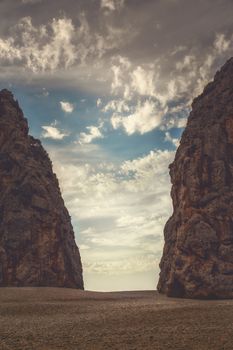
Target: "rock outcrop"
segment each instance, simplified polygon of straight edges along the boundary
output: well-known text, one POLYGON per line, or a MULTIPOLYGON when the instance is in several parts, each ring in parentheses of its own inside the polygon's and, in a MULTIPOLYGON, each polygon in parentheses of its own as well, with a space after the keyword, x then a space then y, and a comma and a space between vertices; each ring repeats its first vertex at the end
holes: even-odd
POLYGON ((186 128, 182 136, 180 145, 177 151, 174 162, 170 166, 170 171, 172 186, 171 194, 173 202, 174 211, 172 216, 168 221, 164 229, 165 244, 162 258, 160 264, 161 271, 158 286, 158 291, 174 297, 201 298, 233 298, 233 292, 233 58, 231 58, 215 76, 214 81, 208 84, 201 95, 194 100, 186 128))
POLYGON ((18 104, 14 99, 12 93, 3 89, 0 93, 0 286, 49 286, 79 288, 83 289, 82 267, 78 248, 75 242, 70 217, 62 199, 57 179, 52 170, 52 165, 48 155, 41 145, 40 141, 28 135, 28 124, 18 104))

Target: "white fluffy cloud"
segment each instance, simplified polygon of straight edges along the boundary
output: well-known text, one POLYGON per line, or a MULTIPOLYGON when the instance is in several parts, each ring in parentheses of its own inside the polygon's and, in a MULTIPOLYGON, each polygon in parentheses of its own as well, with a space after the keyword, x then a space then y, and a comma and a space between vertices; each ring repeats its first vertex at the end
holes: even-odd
POLYGON ((113 74, 112 89, 112 93, 123 97, 109 101, 103 108, 102 111, 107 112, 112 111, 111 123, 115 130, 122 127, 129 135, 136 133, 143 134, 159 127, 163 129, 171 127, 184 127, 187 117, 189 111, 186 104, 182 104, 182 109, 178 107, 170 107, 169 102, 182 98, 182 90, 184 93, 184 80, 180 79, 170 78, 163 86, 159 86, 162 80, 159 74, 159 70, 155 71, 157 66, 153 64, 135 67, 129 60, 123 57, 118 57, 112 68, 113 74), (170 115, 166 116, 167 112, 170 115), (137 101, 135 106, 135 100, 137 101))
POLYGON ((103 163, 94 149, 91 150, 91 159, 95 159, 95 163, 88 162, 89 153, 85 153, 78 163, 73 161, 73 156, 91 145, 85 143, 82 148, 77 144, 75 149, 52 150, 51 155, 54 165, 54 169, 58 176, 65 200, 74 221, 79 223, 79 241, 82 248, 82 258, 85 271, 89 273, 93 272, 103 274, 128 274, 142 271, 155 270, 159 260, 163 243, 163 227, 172 210, 170 195, 170 184, 168 172, 168 165, 173 160, 174 152, 166 151, 152 151, 148 154, 133 160, 125 161, 118 165, 107 162, 103 163), (63 159, 63 153, 69 156, 63 159), (128 260, 127 264, 119 263, 128 260))
MULTIPOLYGON (((168 216, 167 211, 171 206, 169 203, 169 186, 168 165, 172 160, 174 156, 174 152, 164 151, 152 151, 146 156, 130 161, 123 162, 119 167, 108 167, 99 163, 94 166, 89 164, 82 163, 78 165, 68 164, 63 165, 56 159, 57 155, 53 156, 55 169, 60 179, 64 194, 67 200, 67 204, 74 216, 81 220, 85 219, 92 223, 92 219, 105 218, 114 218, 117 227, 124 226, 124 232, 119 232, 119 235, 123 236, 127 230, 132 234, 131 240, 135 234, 131 224, 138 225, 138 230, 137 235, 153 233, 157 228, 152 226, 159 217, 168 216), (140 232, 140 225, 148 226, 148 230, 140 232), (132 219, 140 216, 140 220, 134 220, 132 219)), ((111 241, 119 238, 114 238, 114 223, 112 229, 112 234, 102 227, 99 233, 98 224, 95 229, 84 231, 85 244, 89 244, 89 239, 93 239, 97 234, 99 244, 108 236, 111 241)), ((158 232, 161 236, 163 232, 158 232)))
POLYGON ((71 103, 64 101, 60 101, 60 105, 62 110, 66 113, 72 113, 74 109, 74 105, 71 103))
POLYGON ((0 61, 8 64, 26 68, 35 73, 50 71, 63 70, 75 66, 83 67, 90 60, 96 59, 100 60, 103 55, 109 50, 118 46, 125 41, 124 34, 124 30, 114 28, 110 25, 106 24, 104 36, 97 31, 93 33, 87 20, 83 12, 79 16, 79 24, 75 25, 71 18, 64 17, 60 18, 54 18, 45 25, 33 25, 31 16, 21 18, 19 22, 12 28, 8 37, 0 38, 0 61))
POLYGON ((56 124, 57 123, 53 124, 55 123, 52 124, 47 126, 42 126, 43 131, 41 137, 44 138, 48 138, 56 140, 61 140, 65 137, 69 135, 69 133, 60 130, 55 126, 56 124))
POLYGON ((124 1, 126 0, 101 0, 101 7, 102 9, 106 9, 110 11, 120 10, 124 5, 124 1))
POLYGON ((22 54, 20 50, 14 46, 14 42, 13 38, 10 38, 6 40, 4 40, 0 38, 0 58, 3 62, 7 62, 11 63, 15 60, 19 59, 20 61, 22 58, 22 54))
POLYGON ((122 126, 125 130, 128 135, 130 135, 136 132, 143 134, 147 132, 152 130, 157 127, 161 124, 163 115, 167 112, 166 108, 162 110, 159 109, 157 104, 147 99, 144 103, 139 103, 132 114, 123 117, 117 114, 114 114, 111 119, 111 122, 114 129, 116 129, 122 126))
POLYGON ((155 94, 155 83, 156 85, 155 78, 155 74, 154 70, 149 70, 151 69, 146 70, 144 69, 140 66, 138 66, 131 74, 132 81, 131 83, 132 89, 138 93, 138 94, 144 96, 142 95, 154 96, 155 94))
POLYGON ((126 100, 121 99, 123 100, 112 100, 107 103, 102 110, 105 113, 110 111, 113 112, 113 111, 118 113, 129 112, 130 110, 130 108, 126 100))
POLYGON ((92 142, 92 141, 96 139, 102 138, 104 137, 101 131, 102 123, 101 125, 97 127, 98 126, 89 126, 86 128, 88 132, 87 133, 83 132, 80 133, 78 142, 81 144, 88 144, 92 142))
POLYGON ((22 43, 20 46, 15 43, 16 47, 21 51, 22 58, 25 62, 27 67, 33 71, 37 71, 53 70, 60 66, 61 64, 67 67, 73 64, 76 56, 75 47, 72 42, 75 33, 75 29, 71 19, 64 18, 52 20, 48 27, 42 25, 38 27, 34 27, 30 17, 27 17, 22 19, 18 25, 18 29, 21 36, 22 43), (40 44, 44 41, 44 45, 40 44))
POLYGON ((232 43, 232 37, 231 39, 227 39, 223 33, 218 33, 216 36, 215 43, 214 41, 214 46, 218 53, 221 54, 227 51, 232 43))
POLYGON ((226 37, 223 33, 217 33, 212 44, 202 55, 193 48, 181 47, 173 48, 170 54, 174 56, 178 55, 182 52, 181 58, 176 61, 168 75, 162 72, 162 62, 158 59, 154 62, 149 64, 137 65, 133 64, 127 57, 117 56, 113 58, 112 71, 113 75, 112 79, 111 90, 114 98, 101 108, 104 113, 112 111, 111 123, 114 129, 123 128, 129 136, 134 133, 144 134, 158 127, 165 131, 172 128, 183 128, 186 124, 187 118, 193 98, 201 93, 204 87, 212 77, 213 67, 218 59, 224 54, 230 53, 233 46, 233 36, 226 37))

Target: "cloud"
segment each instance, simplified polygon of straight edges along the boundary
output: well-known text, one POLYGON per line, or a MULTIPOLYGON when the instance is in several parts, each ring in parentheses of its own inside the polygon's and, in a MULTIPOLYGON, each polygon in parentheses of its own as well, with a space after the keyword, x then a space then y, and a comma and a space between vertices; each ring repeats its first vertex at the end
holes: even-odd
POLYGON ((177 84, 175 79, 169 79, 164 86, 160 86, 162 79, 160 71, 161 67, 158 62, 154 62, 149 64, 137 65, 136 66, 126 57, 118 56, 113 59, 113 64, 111 68, 113 73, 113 77, 112 81, 111 90, 113 95, 120 95, 126 100, 132 100, 136 98, 150 97, 159 102, 164 107, 168 102, 174 98, 177 93, 177 84))
POLYGON ((96 102, 97 107, 100 107, 102 105, 102 101, 101 98, 98 98, 96 102))
POLYGON ((34 4, 42 2, 44 0, 21 0, 22 4, 34 4))
POLYGON ((125 112, 129 112, 130 110, 130 108, 127 102, 127 101, 123 100, 112 100, 107 103, 102 110, 102 111, 106 113, 107 112, 112 111, 120 113, 125 112))
POLYGON ((110 261, 101 260, 94 262, 84 262, 84 267, 85 271, 97 274, 103 274, 111 276, 118 275, 126 274, 127 275, 131 273, 140 272, 155 271, 156 266, 159 262, 159 259, 152 254, 147 256, 141 255, 134 257, 126 258, 118 260, 118 259, 110 261))
POLYGON ((42 94, 44 97, 48 97, 49 96, 49 92, 46 88, 42 88, 42 94))
MULTIPOLYGON (((163 129, 174 127, 182 128, 185 124, 189 110, 187 101, 180 103, 181 98, 185 100, 187 94, 186 85, 186 80, 178 76, 178 78, 170 78, 163 87, 157 84, 162 81, 159 70, 155 74, 156 65, 154 64, 134 67, 130 61, 123 57, 117 57, 118 63, 115 63, 112 67, 113 74, 112 89, 112 93, 123 97, 109 101, 103 108, 102 111, 107 112, 112 110, 113 112, 111 119, 111 123, 114 129, 123 128, 129 136, 135 132, 143 134, 159 127, 163 129), (171 101, 173 105, 171 108, 171 101)), ((177 69, 183 69, 183 64, 177 66, 177 69)), ((185 65, 188 64, 185 59, 185 65)))
POLYGON ((135 91, 140 95, 154 96, 155 94, 155 72, 152 70, 147 70, 143 69, 140 65, 131 73, 132 83, 131 81, 132 89, 135 91))
POLYGON ((107 8, 109 10, 114 11, 115 9, 115 5, 114 0, 101 0, 101 8, 107 8))
POLYGON ((16 60, 20 60, 22 58, 22 54, 21 52, 18 48, 14 47, 14 42, 13 38, 10 38, 6 40, 4 40, 0 38, 0 57, 1 61, 5 62, 8 61, 9 63, 13 63, 15 59, 16 60))
POLYGON ((190 108, 187 104, 180 103, 180 104, 174 107, 169 108, 168 112, 164 117, 161 124, 160 129, 164 131, 175 128, 185 128, 185 127, 187 123, 187 118, 191 110, 191 106, 190 108))
POLYGON ((177 138, 173 138, 169 132, 166 132, 165 134, 165 138, 164 140, 168 142, 170 142, 177 148, 179 146, 180 140, 177 138))
MULTIPOLYGON (((149 212, 147 216, 154 215, 153 208, 158 202, 158 197, 161 197, 161 203, 163 202, 162 197, 165 193, 169 200, 168 181, 169 183, 168 165, 172 160, 174 156, 174 152, 166 151, 151 151, 148 155, 129 161, 125 161, 117 167, 112 165, 108 167, 100 161, 92 165, 88 161, 88 155, 84 156, 87 160, 76 165, 72 164, 72 160, 63 166, 57 158, 58 154, 52 157, 63 188, 68 199, 68 203, 73 213, 79 217, 85 218, 112 217, 112 215, 117 218, 127 214, 136 217, 145 215, 144 211, 149 212), (137 211, 142 209, 139 203, 142 203, 143 209, 140 215, 134 215, 137 211), (147 202, 148 195, 152 196, 148 200, 151 201, 151 207, 147 202), (89 201, 89 209, 87 212, 85 208, 89 201), (79 204, 76 203, 78 198, 79 204), (134 205, 138 202, 138 206, 134 205), (128 206, 128 210, 124 209, 128 206)), ((95 231, 86 231, 84 235, 95 235, 95 231)), ((158 216, 164 208, 160 206, 161 210, 157 211, 158 216)), ((64 150, 65 154, 69 151, 64 150)), ((78 149, 73 153, 78 152, 78 149)))
POLYGON ((71 103, 63 101, 60 101, 60 105, 62 110, 67 113, 72 113, 74 109, 74 105, 71 103))
POLYGON ((82 252, 82 250, 86 250, 90 249, 90 247, 84 244, 81 244, 80 246, 79 244, 79 248, 82 252))
POLYGON ((126 100, 130 98, 130 88, 128 84, 127 84, 125 80, 128 75, 131 68, 131 64, 130 60, 126 57, 120 56, 121 55, 118 56, 113 58, 114 63, 111 68, 113 75, 113 77, 111 87, 111 91, 113 94, 122 93, 123 91, 123 96, 126 100))
MULTIPOLYGON (((146 187, 150 184, 148 180, 152 180, 153 176, 159 176, 164 175, 167 180, 167 175, 168 161, 172 161, 171 160, 174 155, 174 152, 165 150, 165 151, 158 150, 156 151, 151 151, 147 156, 137 158, 133 160, 123 162, 121 166, 121 170, 123 174, 127 175, 132 174, 133 176, 125 183, 130 184, 136 185, 137 181, 143 179, 143 182, 146 187), (147 179, 145 184, 145 179, 147 179)), ((139 191, 141 188, 141 184, 138 188, 137 185, 134 191, 139 191)), ((148 188, 148 190, 154 186, 153 183, 148 188)))
POLYGON ((61 64, 67 67, 73 63, 75 59, 75 48, 72 43, 72 39, 74 34, 74 27, 71 20, 66 18, 54 19, 52 21, 47 27, 43 25, 36 27, 33 26, 31 17, 23 17, 14 28, 15 34, 7 39, 0 39, 0 45, 1 49, 0 54, 0 59, 11 62, 20 62, 29 69, 35 72, 39 71, 52 70, 56 69, 61 64))
MULTIPOLYGON (((120 14, 117 10, 123 7, 125 2, 114 0, 99 1, 102 11, 98 11, 98 7, 91 7, 85 2, 80 2, 75 8, 78 15, 74 16, 68 3, 62 2, 62 8, 67 8, 66 15, 62 17, 58 10, 49 12, 54 15, 45 20, 41 13, 36 17, 31 8, 30 16, 21 18, 19 13, 13 24, 0 33, 0 74, 1 80, 18 80, 25 81, 25 77, 35 84, 39 84, 44 81, 53 86, 62 83, 73 88, 102 93, 111 99, 122 99, 134 101, 136 106, 142 96, 152 98, 160 103, 163 108, 168 105, 173 98, 178 102, 184 98, 189 105, 192 98, 199 93, 208 80, 212 77, 214 72, 227 57, 231 55, 233 41, 229 23, 222 17, 212 30, 199 32, 199 27, 195 24, 194 33, 188 24, 184 23, 188 31, 172 30, 177 27, 175 16, 169 21, 169 15, 164 16, 158 2, 148 4, 144 7, 138 3, 130 2, 120 14), (151 13, 161 13, 161 20, 165 23, 163 31, 158 32, 151 13), (105 17, 105 12, 114 14, 114 21, 111 15, 105 17), (173 35, 168 39, 167 31, 173 35), (140 21, 134 21, 141 14, 140 21), (28 71, 33 73, 29 78, 28 71), (98 16, 93 13, 97 10, 98 16), (106 71, 106 66, 111 68, 106 71), (108 96, 112 93, 114 97, 108 96)), ((213 11, 207 17, 213 16, 217 5, 211 6, 213 11)), ((227 8, 231 7, 228 2, 224 0, 226 4, 224 12, 228 13, 227 8)), ((176 11, 180 6, 178 1, 172 8, 176 11)), ((164 8, 170 8, 171 2, 164 4, 164 8)), ((186 14, 190 16, 190 10, 186 4, 186 14)), ((37 9, 41 12, 44 8, 42 3, 37 9)), ((175 12, 178 19, 180 12, 175 12)), ((54 4, 48 6, 54 9, 54 4)))
POLYGON ((44 130, 41 136, 43 138, 48 138, 56 140, 62 140, 64 137, 69 136, 69 133, 60 130, 55 126, 56 124, 56 122, 48 126, 42 126, 43 131, 44 130))
POLYGON ((133 113, 125 117, 115 114, 112 116, 111 121, 113 128, 116 129, 120 127, 123 127, 128 135, 131 135, 136 132, 143 134, 152 130, 157 127, 161 124, 163 115, 166 114, 167 110, 166 108, 163 110, 159 109, 157 104, 147 99, 144 103, 139 103, 135 109, 133 113))
POLYGON ((125 0, 101 0, 101 7, 102 9, 106 9, 110 11, 113 11, 122 9, 124 5, 125 0))
POLYGON ((129 225, 138 226, 136 227, 140 226, 145 223, 146 219, 146 218, 142 216, 134 217, 133 217, 129 215, 123 215, 125 216, 119 217, 116 221, 116 226, 119 227, 128 227, 129 225))
POLYGON ((89 61, 100 59, 107 51, 119 46, 123 42, 125 42, 124 33, 124 29, 115 28, 108 24, 105 25, 105 32, 103 36, 98 30, 93 33, 83 11, 78 17, 78 24, 74 24, 71 18, 65 17, 52 19, 46 24, 34 25, 30 16, 21 18, 18 23, 13 26, 8 36, 0 37, 0 61, 16 67, 23 67, 31 71, 35 74, 41 72, 47 72, 68 69, 75 66, 84 66, 89 61))
POLYGON ((170 185, 168 167, 174 156, 174 151, 153 151, 143 156, 117 164, 106 162, 105 154, 102 161, 96 158, 101 152, 93 149, 89 153, 84 150, 91 145, 85 144, 81 147, 77 144, 70 148, 54 149, 50 153, 56 174, 57 174, 66 204, 72 216, 74 222, 78 221, 78 240, 83 247, 82 258, 85 270, 89 272, 110 273, 129 273, 137 271, 147 271, 158 262, 163 243, 163 227, 171 212, 170 185), (132 263, 124 264, 119 263, 128 260, 132 263), (78 153, 80 155, 78 159, 74 156, 78 153), (63 159, 63 153, 68 156, 63 159), (82 158, 81 151, 85 152, 82 158))
POLYGON ((25 58, 27 62, 27 66, 33 71, 38 70, 44 70, 48 69, 53 70, 57 68, 61 64, 67 67, 73 64, 75 60, 75 47, 72 42, 75 30, 71 19, 65 18, 57 19, 53 19, 50 25, 50 28, 43 26, 36 28, 32 25, 31 19, 29 17, 22 20, 18 27, 22 30, 22 39, 27 38, 28 41, 23 41, 27 55, 25 58), (41 40, 45 39, 45 43, 41 48, 41 40), (49 28, 51 32, 51 35, 49 36, 49 28), (31 47, 28 47, 30 43, 31 47))
POLYGON ((231 41, 233 40, 229 39, 231 40, 226 39, 225 35, 222 33, 218 33, 216 36, 215 43, 214 41, 214 46, 218 53, 221 54, 227 51, 232 43, 231 41))
POLYGON ((112 111, 111 123, 114 129, 123 128, 129 136, 135 133, 143 134, 159 127, 163 130, 185 127, 193 98, 201 93, 204 87, 211 78, 211 74, 214 66, 220 57, 227 54, 233 46, 233 36, 227 36, 222 33, 217 33, 212 43, 201 56, 197 49, 193 48, 190 49, 186 46, 179 46, 171 50, 170 56, 181 56, 174 64, 169 74, 162 74, 162 66, 159 58, 152 63, 147 63, 140 65, 136 65, 126 57, 119 55, 113 58, 112 70, 113 74, 111 87, 112 95, 118 96, 106 104, 102 109, 103 112, 107 112, 112 111))
POLYGON ((87 133, 83 132, 80 133, 79 140, 78 142, 81 144, 86 144, 90 143, 94 140, 96 139, 103 138, 104 137, 100 130, 102 126, 102 123, 101 125, 97 127, 95 126, 89 126, 85 128, 89 131, 87 133))

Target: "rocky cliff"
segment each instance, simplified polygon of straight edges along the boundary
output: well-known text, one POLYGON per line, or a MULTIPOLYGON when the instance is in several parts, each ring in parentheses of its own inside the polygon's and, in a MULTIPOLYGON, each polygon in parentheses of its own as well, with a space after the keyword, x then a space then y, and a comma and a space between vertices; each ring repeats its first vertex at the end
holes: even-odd
POLYGON ((52 164, 46 152, 39 141, 28 135, 28 125, 18 104, 14 99, 12 93, 3 89, 0 93, 0 286, 53 286, 78 288, 83 289, 82 267, 78 248, 75 242, 70 217, 62 199, 57 179, 52 170, 52 164))
POLYGON ((162 258, 160 264, 161 271, 158 286, 158 291, 174 297, 205 298, 233 298, 233 292, 233 57, 223 67, 216 75, 213 82, 207 85, 202 94, 194 100, 186 128, 182 136, 180 145, 177 151, 174 162, 170 166, 170 171, 172 186, 171 194, 173 202, 174 211, 172 216, 168 221, 164 229, 165 244, 162 258))

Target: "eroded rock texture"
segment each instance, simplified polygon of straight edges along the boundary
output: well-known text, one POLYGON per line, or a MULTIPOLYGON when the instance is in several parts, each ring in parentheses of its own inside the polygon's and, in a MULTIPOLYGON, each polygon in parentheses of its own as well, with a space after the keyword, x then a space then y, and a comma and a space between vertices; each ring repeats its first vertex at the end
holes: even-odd
POLYGON ((160 264, 161 271, 158 286, 158 291, 174 297, 207 298, 233 298, 233 292, 233 57, 223 67, 216 75, 214 81, 207 85, 202 95, 194 100, 186 128, 182 136, 180 145, 177 151, 174 162, 170 166, 170 171, 172 186, 171 192, 174 210, 173 214, 166 224, 164 233, 165 243, 163 254, 160 264))
POLYGON ((57 179, 52 170, 52 165, 46 152, 39 141, 28 135, 28 125, 18 104, 14 99, 12 93, 3 89, 0 93, 0 286, 53 286, 79 288, 83 289, 82 268, 78 247, 75 242, 70 217, 61 196, 57 179))

